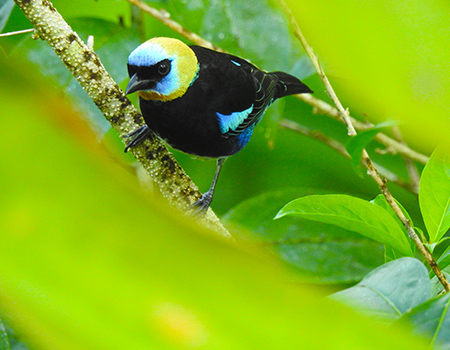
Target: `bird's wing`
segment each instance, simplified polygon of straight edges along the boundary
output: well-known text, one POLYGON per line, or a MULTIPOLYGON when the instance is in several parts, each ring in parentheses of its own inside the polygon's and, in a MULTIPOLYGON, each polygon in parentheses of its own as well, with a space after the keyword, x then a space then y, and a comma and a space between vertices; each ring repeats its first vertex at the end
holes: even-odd
POLYGON ((273 77, 266 73, 256 69, 251 72, 255 87, 254 101, 249 107, 241 111, 232 112, 231 114, 224 114, 217 112, 218 119, 222 134, 226 137, 231 136, 236 136, 240 134, 245 130, 251 128, 259 122, 268 106, 273 102, 276 89, 276 81, 273 77))
POLYGON ((235 136, 239 135, 246 130, 251 128, 259 122, 268 106, 273 102, 276 90, 276 78, 258 69, 246 61, 232 56, 232 64, 238 67, 233 67, 234 74, 230 78, 227 86, 222 90, 223 95, 222 105, 217 106, 216 114, 218 119, 221 132, 224 137, 235 136))
POLYGON ((196 88, 201 91, 200 96, 208 101, 208 108, 207 113, 218 120, 220 131, 223 137, 237 136, 257 124, 268 106, 273 102, 276 90, 277 78, 271 74, 263 72, 247 61, 236 56, 220 53, 204 48, 196 46, 191 46, 197 56, 201 66, 199 76, 196 81, 196 88))

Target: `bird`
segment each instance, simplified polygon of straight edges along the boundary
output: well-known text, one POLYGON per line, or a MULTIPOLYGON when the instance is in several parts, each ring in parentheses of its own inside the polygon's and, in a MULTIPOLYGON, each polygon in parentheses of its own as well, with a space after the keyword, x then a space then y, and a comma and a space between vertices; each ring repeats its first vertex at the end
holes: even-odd
POLYGON ((217 159, 215 175, 211 187, 191 206, 201 212, 205 212, 211 204, 219 175, 225 160, 243 149, 250 139, 255 126, 259 123, 266 109, 277 99, 285 96, 302 93, 313 93, 311 89, 294 76, 283 72, 266 72, 242 58, 195 45, 188 45, 177 39, 164 37, 154 37, 137 47, 128 57, 127 67, 130 79, 125 92, 126 96, 137 91, 139 96, 139 104, 145 124, 128 135, 130 139, 125 148, 125 152, 155 134, 174 148, 191 155, 217 159))

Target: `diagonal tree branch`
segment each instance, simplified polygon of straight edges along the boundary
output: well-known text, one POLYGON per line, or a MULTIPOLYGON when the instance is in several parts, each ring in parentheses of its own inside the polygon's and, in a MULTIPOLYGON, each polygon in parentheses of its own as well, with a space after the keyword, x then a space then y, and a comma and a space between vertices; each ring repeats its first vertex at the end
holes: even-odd
MULTIPOLYGON (((34 27, 37 35, 48 43, 91 98, 122 139, 126 144, 125 136, 144 123, 140 114, 127 98, 105 69, 96 53, 86 45, 82 41, 48 0, 14 0, 34 27)), ((173 206, 179 209, 184 209, 200 197, 200 193, 194 184, 162 142, 156 138, 152 140, 147 140, 141 145, 132 149, 133 154, 148 172, 163 194, 173 206)), ((226 237, 231 237, 210 208, 202 221, 226 237)))

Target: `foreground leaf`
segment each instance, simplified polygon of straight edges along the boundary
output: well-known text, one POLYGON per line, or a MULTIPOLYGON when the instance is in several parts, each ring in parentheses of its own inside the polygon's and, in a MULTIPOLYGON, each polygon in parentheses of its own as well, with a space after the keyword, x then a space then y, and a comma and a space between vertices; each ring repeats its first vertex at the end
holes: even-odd
POLYGON ((365 314, 367 314, 381 321, 392 321, 400 317, 410 309, 426 301, 430 298, 431 285, 426 268, 421 262, 413 258, 403 258, 390 262, 374 270, 355 286, 332 295, 331 299, 348 304, 365 314))
POLYGON ((315 195, 297 199, 289 203, 279 211, 276 218, 280 218, 287 215, 293 215, 307 219, 335 225, 351 231, 357 232, 364 236, 368 237, 393 248, 405 256, 412 256, 413 252, 405 236, 393 218, 382 208, 374 204, 358 198, 346 195, 327 195, 319 196, 315 195))
POLYGON ((423 171, 420 184, 419 197, 419 202, 421 210, 431 243, 436 243, 440 240, 450 227, 450 157, 448 144, 444 143, 435 150, 430 158, 423 171))
POLYGON ((434 148, 438 141, 448 139, 449 134, 450 106, 450 72, 447 64, 450 60, 450 51, 447 44, 450 39, 450 32, 446 30, 450 25, 450 7, 448 1, 442 0, 428 2, 412 0, 395 1, 347 0, 336 1, 332 0, 286 0, 309 42, 323 62, 332 84, 339 94, 339 98, 348 104, 352 114, 360 112, 369 117, 382 121, 392 117, 402 121, 402 131, 406 138, 428 150, 434 148))
POLYGON ((0 240, 0 306, 16 329, 26 336, 33 349, 184 349, 189 348, 232 349, 263 349, 269 345, 279 349, 389 349, 423 348, 418 342, 399 330, 377 326, 334 303, 317 298, 316 292, 284 283, 290 277, 284 270, 274 266, 274 262, 254 249, 250 252, 218 237, 175 212, 158 198, 148 198, 139 187, 135 178, 100 147, 91 130, 78 119, 62 100, 60 93, 52 94, 44 82, 31 80, 32 72, 22 63, 16 68, 7 62, 0 62, 5 69, 0 70, 0 108, 2 115, 0 143, 4 151, 0 163, 0 240))
POLYGON ((429 301, 417 307, 409 313, 404 316, 403 319, 408 321, 414 326, 414 333, 425 335, 430 338, 431 346, 435 346, 439 349, 446 350, 450 349, 450 293, 448 293, 443 296, 429 301))

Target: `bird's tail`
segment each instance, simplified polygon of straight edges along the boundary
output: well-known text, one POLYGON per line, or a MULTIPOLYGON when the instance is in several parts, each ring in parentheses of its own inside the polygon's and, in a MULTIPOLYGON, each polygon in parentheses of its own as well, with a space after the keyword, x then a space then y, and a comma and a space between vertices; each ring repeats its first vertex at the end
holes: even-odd
POLYGON ((278 98, 290 95, 302 93, 312 93, 313 91, 307 86, 295 77, 289 74, 282 72, 272 72, 270 74, 276 77, 278 81, 275 96, 275 98, 278 98))

